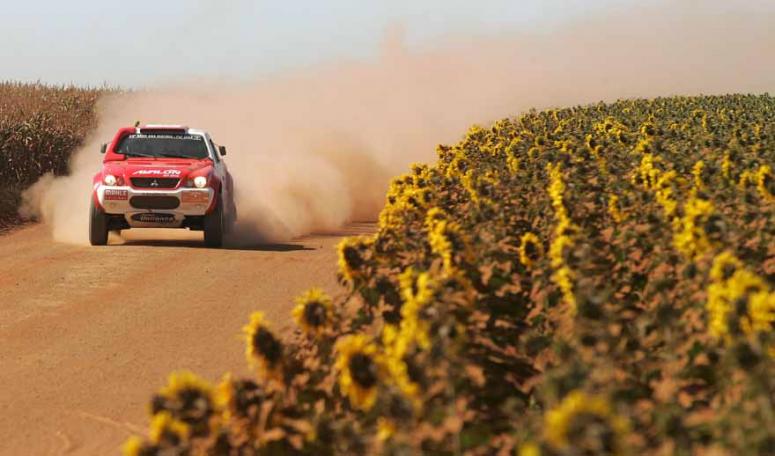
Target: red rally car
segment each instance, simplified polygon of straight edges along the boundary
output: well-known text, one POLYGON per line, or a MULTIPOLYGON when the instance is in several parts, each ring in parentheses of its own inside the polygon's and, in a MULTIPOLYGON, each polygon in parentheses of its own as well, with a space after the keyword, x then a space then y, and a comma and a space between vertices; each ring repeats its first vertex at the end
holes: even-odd
POLYGON ((207 132, 176 125, 147 125, 120 129, 111 142, 102 146, 101 152, 105 154, 102 170, 94 176, 90 215, 89 236, 91 245, 107 245, 108 231, 135 228, 185 228, 204 231, 204 242, 209 247, 221 247, 224 237, 236 220, 237 213, 233 197, 233 181, 223 158, 227 150, 222 146, 217 147, 207 132))

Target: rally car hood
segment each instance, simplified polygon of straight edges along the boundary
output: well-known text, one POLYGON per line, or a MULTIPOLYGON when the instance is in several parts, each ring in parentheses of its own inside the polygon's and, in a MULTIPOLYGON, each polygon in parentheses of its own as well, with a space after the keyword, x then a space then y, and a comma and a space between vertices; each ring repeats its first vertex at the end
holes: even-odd
POLYGON ((184 179, 192 174, 200 175, 205 174, 210 170, 204 170, 212 166, 212 162, 208 159, 196 160, 198 159, 145 159, 133 158, 128 160, 105 163, 104 172, 124 177, 124 179, 129 179, 135 177, 173 177, 184 179), (204 172, 196 172, 202 170, 204 172))

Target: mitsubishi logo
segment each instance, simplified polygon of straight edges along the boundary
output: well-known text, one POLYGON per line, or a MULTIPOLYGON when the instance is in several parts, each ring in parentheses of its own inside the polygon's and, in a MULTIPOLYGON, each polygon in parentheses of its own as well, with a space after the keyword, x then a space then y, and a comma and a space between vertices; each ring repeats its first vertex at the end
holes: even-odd
POLYGON ((155 179, 151 182, 150 187, 159 187, 160 184, 159 184, 158 180, 155 179))

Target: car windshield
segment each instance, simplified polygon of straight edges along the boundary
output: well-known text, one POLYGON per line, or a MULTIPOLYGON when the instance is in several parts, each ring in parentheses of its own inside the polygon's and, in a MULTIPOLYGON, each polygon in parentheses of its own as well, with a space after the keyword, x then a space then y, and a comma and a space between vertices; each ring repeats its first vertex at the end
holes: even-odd
POLYGON ((158 133, 136 133, 123 138, 114 152, 131 157, 173 157, 197 159, 203 159, 210 156, 203 136, 190 134, 158 133))

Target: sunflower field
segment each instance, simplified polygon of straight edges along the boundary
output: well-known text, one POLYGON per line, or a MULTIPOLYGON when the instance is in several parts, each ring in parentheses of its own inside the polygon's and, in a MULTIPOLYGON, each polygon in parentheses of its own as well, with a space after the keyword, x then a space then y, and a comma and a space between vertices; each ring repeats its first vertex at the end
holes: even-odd
POLYGON ((484 128, 472 127, 457 146, 438 146, 438 161, 432 166, 417 164, 391 183, 375 235, 345 239, 339 247, 341 280, 349 293, 335 300, 315 288, 299 297, 293 315, 299 331, 283 338, 258 311, 244 327, 247 359, 255 368, 256 378, 225 377, 214 385, 189 372, 175 372, 151 402, 152 419, 148 435, 130 438, 125 445, 126 455, 197 454, 229 455, 318 454, 720 455, 775 454, 775 177, 775 99, 766 94, 637 100, 528 113, 484 128))

